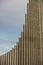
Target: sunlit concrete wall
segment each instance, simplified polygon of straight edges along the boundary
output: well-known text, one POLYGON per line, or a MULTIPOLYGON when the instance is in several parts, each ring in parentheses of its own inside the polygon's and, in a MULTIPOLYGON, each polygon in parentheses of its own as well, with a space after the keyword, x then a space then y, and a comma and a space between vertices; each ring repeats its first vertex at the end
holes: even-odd
MULTIPOLYGON (((38 2, 38 0, 37 1, 36 0, 30 0, 30 3, 27 3, 27 14, 25 14, 25 24, 23 24, 23 32, 21 32, 21 37, 19 37, 18 41, 14 47, 14 48, 12 48, 12 50, 9 51, 10 51, 0 56, 0 65, 43 65, 43 35, 42 34, 43 32, 42 32, 42 29, 43 29, 42 26, 40 27, 40 24, 42 24, 41 22, 42 22, 42 18, 39 20, 39 16, 40 14, 43 15, 41 14, 42 12, 41 12, 41 8, 39 7, 40 3, 38 2), (39 11, 40 8, 40 11, 39 11), (41 20, 41 21, 40 21, 41 20)), ((40 0, 41 1, 41 0, 40 0)), ((41 4, 42 4, 42 3, 41 4)), ((42 5, 41 5, 42 6, 42 5)))
POLYGON ((28 38, 29 42, 29 56, 28 54, 29 58, 29 65, 41 65, 42 61, 41 56, 42 58, 41 52, 42 54, 41 49, 41 47, 40 47, 42 43, 39 41, 41 41, 40 34, 41 34, 40 31, 40 26, 39 26, 41 22, 41 20, 39 24, 39 15, 41 12, 39 14, 39 8, 40 8, 38 4, 38 1, 34 0, 30 0, 32 1, 29 3, 29 5, 30 3, 29 8, 27 6, 27 10, 28 9, 30 10, 28 11, 27 12, 27 23, 28 29, 29 33, 28 31, 29 39, 28 38))

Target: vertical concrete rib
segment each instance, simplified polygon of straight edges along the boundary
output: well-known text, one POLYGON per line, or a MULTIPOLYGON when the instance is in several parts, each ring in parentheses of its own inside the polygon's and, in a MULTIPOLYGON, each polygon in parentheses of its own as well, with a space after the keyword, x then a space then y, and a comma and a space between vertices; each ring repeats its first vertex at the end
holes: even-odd
POLYGON ((7 52, 5 55, 6 60, 5 58, 6 64, 7 65, 7 52))
POLYGON ((24 31, 23 36, 24 36, 23 45, 23 55, 24 53, 23 57, 24 63, 23 65, 25 65, 25 23, 23 26, 23 33, 24 31))
MULTIPOLYGON (((16 54, 17 53, 14 54, 15 58, 15 59, 14 59, 16 63, 16 54)), ((16 64, 15 62, 14 65, 16 65, 16 64)), ((13 51, 15 52, 15 50, 13 51)), ((15 48, 15 47, 14 46, 14 48, 15 48)))
POLYGON ((5 65, 5 53, 3 56, 4 61, 3 59, 3 65, 5 65))
POLYGON ((10 54, 9 56, 10 50, 8 53, 8 65, 10 65, 10 54))
POLYGON ((12 49, 12 65, 13 65, 13 47, 12 49))
POLYGON ((14 57, 15 52, 13 47, 12 49, 12 65, 14 65, 15 60, 14 62, 15 55, 14 57))
POLYGON ((22 65, 24 65, 24 32, 22 32, 22 65))
POLYGON ((10 65, 12 65, 12 50, 10 50, 10 65))
MULTIPOLYGON (((3 54, 3 59, 4 59, 4 55, 3 54)), ((3 61, 3 65, 4 65, 4 60, 3 61)))
POLYGON ((15 65, 17 65, 17 47, 15 45, 15 65))
POLYGON ((15 46, 13 49, 13 65, 15 65, 15 46))
POLYGON ((19 42, 17 42, 17 65, 19 65, 19 42))
POLYGON ((19 48, 18 52, 19 50, 19 65, 22 65, 22 53, 21 49, 22 49, 21 45, 22 41, 21 43, 21 38, 19 38, 19 45, 18 43, 19 47, 17 48, 19 48))
POLYGON ((6 65, 7 65, 7 52, 6 54, 6 65))
POLYGON ((2 54, 1 56, 1 65, 2 65, 2 54))
POLYGON ((15 65, 15 46, 14 48, 14 57, 13 60, 14 58, 13 63, 15 65))

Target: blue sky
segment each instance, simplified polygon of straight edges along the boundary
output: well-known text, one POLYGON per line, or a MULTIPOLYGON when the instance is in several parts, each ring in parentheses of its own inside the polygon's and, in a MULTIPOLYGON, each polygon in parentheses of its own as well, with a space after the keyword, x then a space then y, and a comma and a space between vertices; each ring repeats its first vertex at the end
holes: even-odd
POLYGON ((27 9, 25 8, 27 8, 27 4, 28 0, 0 0, 0 55, 8 51, 13 47, 14 47, 15 44, 16 46, 16 41, 17 43, 19 36, 20 38, 21 33, 23 30, 23 25, 25 21, 25 14, 27 9))

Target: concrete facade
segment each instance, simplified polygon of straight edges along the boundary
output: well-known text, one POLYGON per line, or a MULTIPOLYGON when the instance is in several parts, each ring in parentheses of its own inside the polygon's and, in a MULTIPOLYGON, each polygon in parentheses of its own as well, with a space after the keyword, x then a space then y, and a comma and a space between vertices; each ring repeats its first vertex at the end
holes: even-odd
POLYGON ((13 49, 6 53, 0 56, 0 65, 43 65, 43 1, 41 0, 29 0, 29 3, 27 3, 27 14, 25 14, 25 24, 23 24, 23 32, 21 32, 21 37, 20 37, 18 42, 17 42, 15 47, 13 49))

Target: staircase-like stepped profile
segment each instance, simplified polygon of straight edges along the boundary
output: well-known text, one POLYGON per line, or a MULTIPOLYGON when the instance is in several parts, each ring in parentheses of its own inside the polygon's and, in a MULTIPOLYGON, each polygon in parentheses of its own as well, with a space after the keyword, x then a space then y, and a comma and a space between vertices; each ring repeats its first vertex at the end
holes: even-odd
POLYGON ((0 65, 43 65, 43 0, 29 0, 29 3, 27 3, 27 14, 25 16, 25 24, 23 26, 23 32, 21 32, 21 38, 20 36, 19 40, 14 48, 8 52, 0 56, 0 65))

